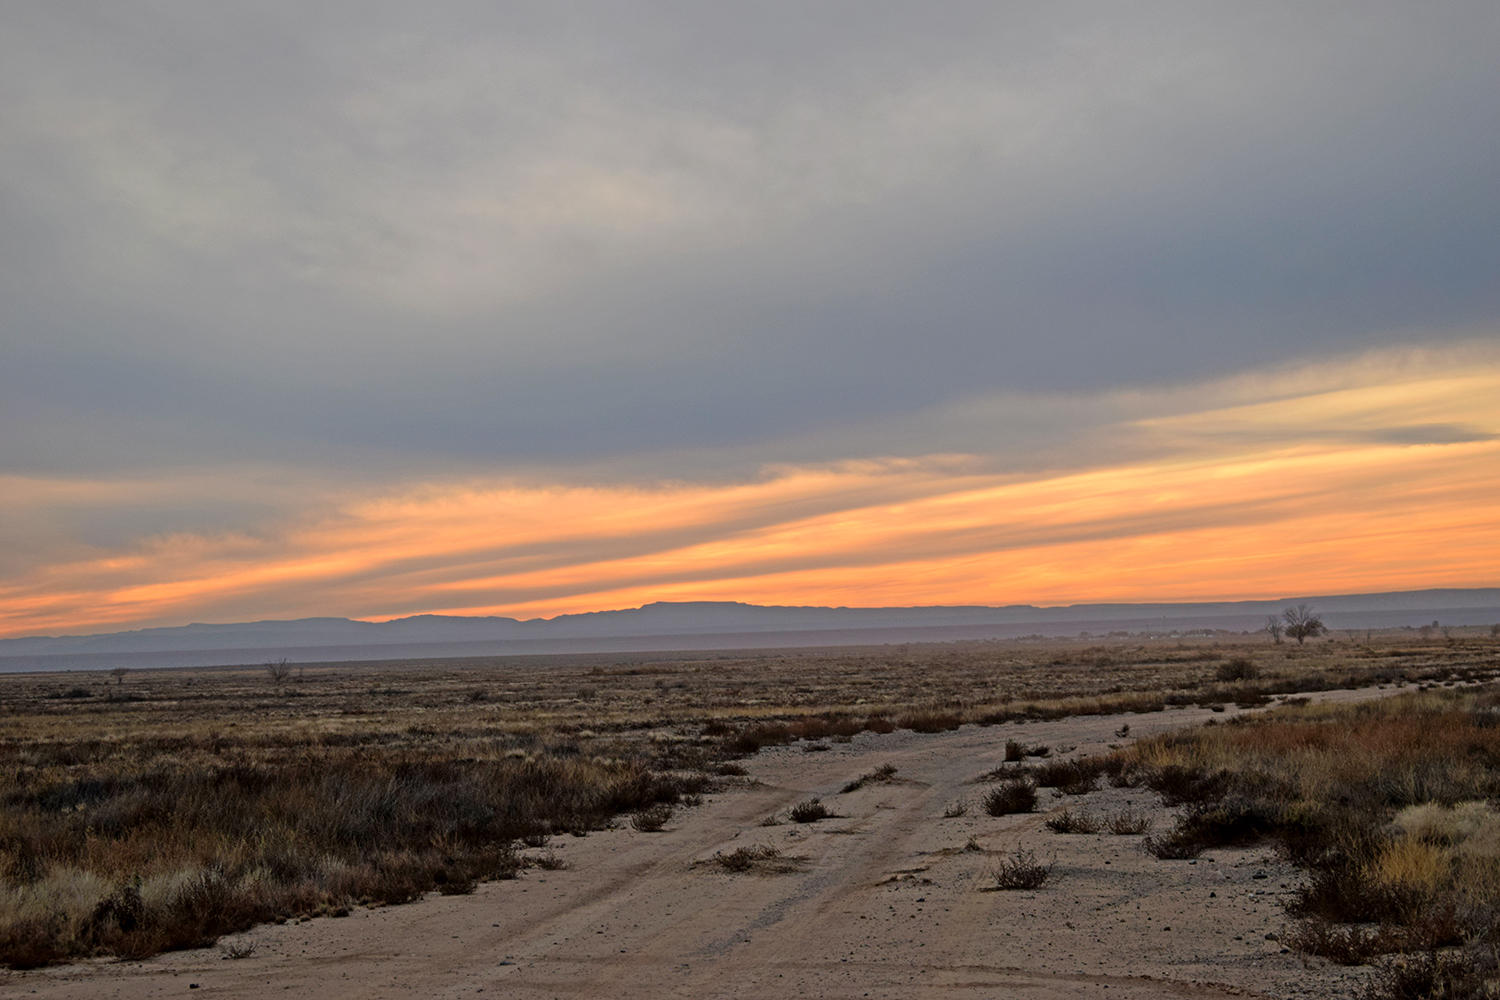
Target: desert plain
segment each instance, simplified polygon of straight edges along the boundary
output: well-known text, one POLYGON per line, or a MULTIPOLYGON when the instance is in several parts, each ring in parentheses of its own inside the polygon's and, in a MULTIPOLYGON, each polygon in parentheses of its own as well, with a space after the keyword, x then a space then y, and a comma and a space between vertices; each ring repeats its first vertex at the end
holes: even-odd
MULTIPOLYGON (((1178 764, 1182 733, 1245 734, 1266 715, 1301 734, 1276 744, 1299 749, 1339 731, 1468 716, 1475 783, 1494 771, 1488 739, 1500 639, 1478 630, 1341 634, 1302 645, 1251 635, 1016 640, 841 649, 302 665, 0 677, 3 748, 3 995, 49 997, 341 995, 368 997, 1294 997, 1393 996, 1402 963, 1475 961, 1473 873, 1494 872, 1477 834, 1443 848, 1454 877, 1431 882, 1418 910, 1453 906, 1455 924, 1431 931, 1410 906, 1369 925, 1333 919, 1308 885, 1357 869, 1407 901, 1407 874, 1378 874, 1428 842, 1400 825, 1402 802, 1384 804, 1372 853, 1356 867, 1314 856, 1295 834, 1324 821, 1267 815, 1252 782, 1178 764), (340 789, 373 780, 380 794, 348 802, 409 843, 314 821, 334 779, 340 789), (465 783, 471 772, 532 794, 543 781, 532 815, 509 812, 465 783), (1407 707, 1345 721, 1374 703, 1407 707), (152 794, 180 797, 157 810, 152 794), (608 781, 604 799, 583 794, 608 781)), ((1409 793, 1438 811, 1473 806, 1473 789, 1428 784, 1409 793)), ((1319 742, 1320 765, 1349 751, 1319 742)))

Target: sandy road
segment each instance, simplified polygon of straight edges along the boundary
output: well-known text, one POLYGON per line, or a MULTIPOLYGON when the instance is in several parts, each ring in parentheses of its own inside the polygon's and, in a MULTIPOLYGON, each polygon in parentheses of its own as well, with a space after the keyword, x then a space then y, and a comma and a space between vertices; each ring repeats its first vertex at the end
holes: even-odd
MULTIPOLYGON (((1269 938, 1284 926, 1280 903, 1295 877, 1263 851, 1214 851, 1195 862, 1158 862, 1138 850, 1139 837, 1054 835, 1042 826, 1046 811, 1065 804, 1045 791, 1037 814, 996 818, 972 807, 964 817, 943 818, 947 805, 979 795, 972 779, 1000 763, 1007 737, 1090 753, 1120 742, 1113 732, 1127 721, 1134 737, 1207 719, 1208 711, 1184 709, 1151 715, 1095 717, 961 730, 941 735, 867 734, 818 754, 780 747, 747 762, 758 784, 713 795, 700 807, 679 812, 663 833, 645 834, 623 827, 554 843, 571 868, 482 886, 473 894, 253 930, 254 955, 230 962, 215 950, 176 953, 141 962, 103 962, 0 975, 0 996, 131 998, 179 996, 626 998, 958 997, 1079 998, 1329 997, 1350 995, 1359 972, 1305 964, 1269 938), (988 892, 996 859, 1019 845, 1057 862, 1052 880, 1037 891, 988 892), (716 852, 760 843, 801 859, 795 872, 732 874, 711 861, 716 852), (840 815, 809 826, 785 822, 785 809, 815 793, 840 815), (842 784, 886 762, 898 767, 897 779, 839 795, 842 784)), ((1127 803, 1155 810, 1163 827, 1169 816, 1145 792, 1107 788, 1065 802, 1105 811, 1127 803)))

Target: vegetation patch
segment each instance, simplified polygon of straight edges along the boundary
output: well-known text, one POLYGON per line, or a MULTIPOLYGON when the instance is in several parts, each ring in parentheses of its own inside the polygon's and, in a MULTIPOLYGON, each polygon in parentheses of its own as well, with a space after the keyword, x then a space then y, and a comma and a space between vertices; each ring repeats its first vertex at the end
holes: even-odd
MULTIPOLYGON (((787 651, 504 657, 356 664, 277 664, 207 670, 116 670, 74 675, 0 674, 0 964, 38 965, 96 955, 143 955, 204 943, 262 922, 413 899, 431 891, 462 892, 483 879, 512 877, 544 859, 522 853, 562 834, 580 836, 656 806, 688 803, 720 776, 744 774, 732 758, 774 745, 829 743, 908 725, 924 730, 1161 709, 1169 704, 1248 703, 1290 693, 1385 683, 1452 684, 1495 676, 1494 639, 1486 634, 1423 635, 1413 630, 1358 642, 1309 636, 1305 645, 1213 636, 1109 642, 1033 639, 915 644, 899 659, 882 647, 787 651), (1221 681, 1218 669, 1240 657, 1253 662, 1256 676, 1221 681)), ((1425 893, 1447 892, 1448 876, 1431 881, 1430 851, 1377 852, 1362 838, 1361 795, 1341 805, 1328 786, 1297 795, 1311 805, 1279 814, 1272 837, 1328 875, 1311 877, 1307 920, 1335 912, 1357 883, 1376 887, 1364 902, 1398 916, 1425 893), (1341 843, 1339 830, 1353 831, 1341 865, 1318 846, 1341 843)), ((1478 751, 1450 776, 1440 763, 1403 772, 1411 786, 1380 806, 1380 837, 1429 842, 1467 878, 1478 870, 1489 835, 1473 804, 1495 799, 1464 776, 1487 759, 1478 751), (1425 819, 1400 825, 1403 810, 1429 806, 1425 819)), ((1264 792, 1218 775, 1230 765, 1184 752, 1176 759, 1107 762, 1111 783, 1141 786, 1149 779, 1186 805, 1264 792)), ((1037 746, 1014 741, 1013 764, 1050 765, 1037 746)), ((1321 767, 1350 755, 1344 749, 1324 747, 1321 767)), ((1220 822, 1203 835, 1221 836, 1235 824, 1220 822)))
POLYGON ((1038 889, 1048 881, 1054 868, 1054 862, 1039 862, 1032 850, 1018 848, 1001 860, 993 872, 995 883, 994 888, 1001 890, 1031 890, 1038 889))
POLYGON ((634 808, 659 808, 706 780, 658 774, 640 763, 548 757, 472 759, 377 757, 349 750, 310 751, 297 760, 202 767, 189 755, 103 769, 55 769, 8 789, 0 803, 0 962, 22 969, 100 953, 136 958, 169 949, 210 945, 221 936, 297 914, 329 912, 357 903, 404 902, 432 890, 450 894, 470 893, 478 880, 514 877, 525 864, 515 845, 519 838, 552 829, 588 830, 634 808))
POLYGON ((858 790, 870 784, 891 782, 899 770, 892 764, 886 763, 867 773, 845 784, 841 789, 841 793, 850 793, 858 790))
POLYGON ((788 817, 794 822, 802 824, 812 823, 835 815, 818 798, 814 797, 796 804, 789 810, 788 817))
POLYGON ((660 832, 673 815, 673 809, 671 805, 666 803, 658 803, 644 809, 636 811, 631 818, 631 827, 640 832, 660 832))
POLYGON ((1092 834, 1100 832, 1104 824, 1097 816, 1082 810, 1074 810, 1066 808, 1048 817, 1045 823, 1048 829, 1060 834, 1092 834))
POLYGON ((897 727, 921 733, 932 733, 955 730, 959 728, 964 721, 964 717, 955 712, 940 710, 925 710, 905 714, 897 719, 897 727))
POLYGON ((1293 948, 1345 964, 1366 964, 1387 953, 1409 956, 1387 965, 1371 997, 1493 997, 1500 951, 1500 813, 1492 805, 1500 795, 1500 692, 1492 689, 1411 694, 1352 706, 1308 705, 1277 709, 1268 716, 1148 739, 1116 754, 1110 765, 1122 781, 1157 789, 1166 800, 1184 805, 1172 831, 1144 839, 1144 848, 1159 858, 1188 858, 1214 847, 1274 841, 1285 857, 1307 872, 1287 910, 1298 921, 1286 939, 1293 948))
POLYGON ((1026 813, 1034 811, 1037 799, 1036 786, 1029 778, 1018 778, 1003 781, 986 792, 981 799, 985 811, 992 816, 999 816, 1018 813, 1026 813))
POLYGON ((1028 772, 1039 787, 1057 788, 1067 794, 1084 794, 1097 788, 1099 778, 1106 768, 1102 758, 1081 758, 1066 760, 1050 760, 1032 767, 1028 772))
POLYGON ((1107 816, 1104 821, 1105 828, 1113 835, 1136 835, 1148 833, 1154 825, 1152 817, 1146 813, 1127 806, 1107 816))
POLYGON ((801 859, 783 854, 779 849, 769 845, 753 845, 715 854, 711 863, 727 871, 735 873, 783 873, 799 870, 802 866, 801 859))

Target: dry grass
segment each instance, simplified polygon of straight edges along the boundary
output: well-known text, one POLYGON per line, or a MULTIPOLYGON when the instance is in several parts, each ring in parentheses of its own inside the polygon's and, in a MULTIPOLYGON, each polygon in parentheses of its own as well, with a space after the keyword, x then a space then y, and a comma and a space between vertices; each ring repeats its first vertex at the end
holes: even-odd
POLYGON ((891 782, 899 769, 888 763, 880 766, 870 772, 848 782, 840 790, 841 794, 851 793, 871 784, 891 782))
POLYGON ((981 801, 986 813, 992 816, 1000 816, 1034 811, 1037 802, 1036 785, 1028 778, 1016 778, 1003 781, 983 794, 981 801))
POLYGON ((636 811, 631 818, 631 824, 634 829, 640 832, 660 832, 673 815, 672 806, 666 803, 657 803, 644 809, 636 811))
POLYGON ((804 824, 816 822, 826 818, 831 818, 835 815, 816 797, 798 803, 790 809, 788 815, 790 820, 795 823, 804 824))
POLYGON ((1044 863, 1037 860, 1034 851, 1017 848, 1008 856, 1002 859, 993 872, 996 888, 1002 890, 1034 890, 1045 884, 1050 877, 1056 863, 1050 862, 1044 863))
POLYGON ((717 852, 711 862, 726 871, 737 873, 761 873, 766 874, 785 873, 800 870, 803 865, 802 858, 787 855, 771 845, 755 845, 737 848, 729 852, 717 852))
POLYGON ((1083 810, 1075 811, 1064 807, 1064 809, 1048 817, 1045 822, 1047 828, 1057 833, 1066 834, 1089 834, 1098 833, 1104 826, 1103 821, 1093 814, 1083 810))
POLYGON ((1421 967, 1459 990, 1442 996, 1492 996, 1493 962, 1500 942, 1500 815, 1490 805, 1500 794, 1500 690, 1492 688, 1457 692, 1430 691, 1352 706, 1300 706, 1257 719, 1153 738, 1115 755, 1108 764, 1123 781, 1142 783, 1188 805, 1169 834, 1145 838, 1146 849, 1160 858, 1190 857, 1208 848, 1273 839, 1309 876, 1288 910, 1300 920, 1289 940, 1294 947, 1346 964, 1364 964, 1385 953, 1457 949, 1439 962, 1421 967))
POLYGON ((1116 835, 1137 835, 1149 833, 1155 823, 1150 815, 1133 809, 1128 806, 1113 813, 1106 817, 1104 823, 1109 832, 1116 835))
POLYGON ((702 780, 659 774, 639 762, 506 756, 461 760, 309 750, 298 761, 211 766, 201 760, 159 760, 71 778, 61 774, 8 791, 0 817, 0 861, 7 883, 0 900, 0 959, 22 967, 95 952, 135 955, 211 943, 220 935, 300 912, 325 912, 355 903, 406 901, 432 889, 452 895, 471 892, 477 880, 513 877, 524 865, 513 843, 522 836, 553 828, 586 832, 621 812, 651 803, 657 810, 702 780))

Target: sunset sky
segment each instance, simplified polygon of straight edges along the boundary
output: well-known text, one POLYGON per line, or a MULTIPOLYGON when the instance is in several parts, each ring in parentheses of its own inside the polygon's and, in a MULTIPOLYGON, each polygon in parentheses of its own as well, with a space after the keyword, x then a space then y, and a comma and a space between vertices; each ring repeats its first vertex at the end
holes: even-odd
POLYGON ((1500 5, 1489 3, 625 4, 22 2, 0 9, 0 636, 89 633, 159 625, 332 615, 376 620, 426 612, 536 617, 678 599, 863 606, 1229 599, 1500 584, 1500 5))

